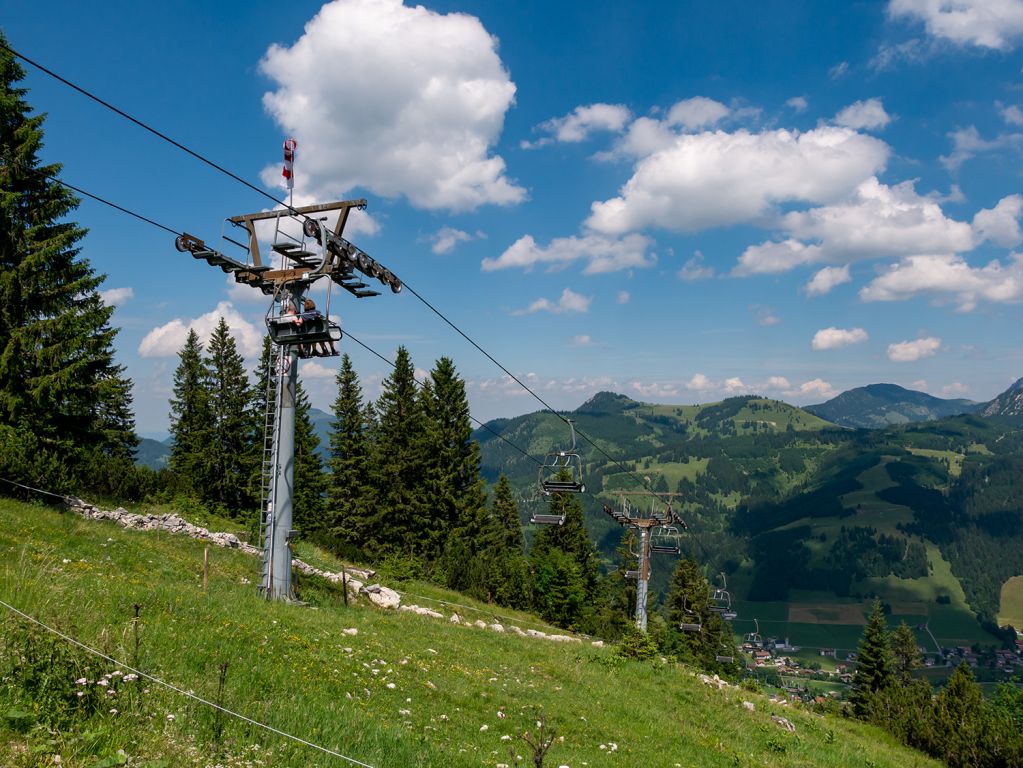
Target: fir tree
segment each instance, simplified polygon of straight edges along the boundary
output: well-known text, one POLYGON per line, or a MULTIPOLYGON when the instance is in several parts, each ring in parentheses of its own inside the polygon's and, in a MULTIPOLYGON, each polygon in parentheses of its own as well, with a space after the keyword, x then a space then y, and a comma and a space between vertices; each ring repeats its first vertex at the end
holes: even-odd
POLYGON ((310 403, 300 381, 296 389, 296 406, 294 442, 295 454, 293 495, 294 525, 306 539, 325 541, 328 536, 328 523, 325 511, 327 488, 327 477, 324 472, 323 461, 319 453, 319 440, 310 418, 310 403))
MULTIPOLYGON (((445 550, 449 566, 460 570, 466 557, 471 560, 485 547, 489 521, 483 481, 480 475, 480 456, 478 443, 473 440, 467 399, 463 382, 458 376, 452 361, 446 357, 438 360, 421 394, 426 427, 425 434, 427 465, 424 491, 430 506, 430 521, 422 531, 428 539, 424 544, 428 558, 435 558, 445 550)), ((468 586, 460 578, 449 579, 449 586, 459 589, 468 586)))
POLYGON ((733 636, 728 625, 721 617, 720 611, 712 611, 711 588, 696 562, 685 556, 681 556, 672 577, 665 603, 665 609, 668 625, 665 632, 664 650, 705 669, 720 669, 723 664, 717 661, 718 656, 735 656, 733 636), (699 632, 684 631, 679 628, 683 624, 698 624, 701 628, 699 632))
POLYGON ((375 492, 374 504, 367 510, 362 546, 369 554, 400 554, 421 559, 431 550, 425 545, 436 538, 428 533, 431 526, 429 499, 422 498, 427 464, 425 434, 425 422, 414 376, 414 367, 406 348, 398 347, 394 370, 383 383, 383 391, 377 403, 377 416, 371 471, 375 492))
POLYGON ((857 666, 853 678, 849 700, 855 716, 864 719, 870 718, 874 710, 878 693, 882 691, 894 683, 894 673, 884 613, 880 601, 875 600, 872 610, 862 636, 857 657, 857 666))
POLYGON ((211 481, 207 447, 213 438, 211 405, 209 396, 208 373, 202 358, 203 349, 196 331, 190 330, 184 346, 179 353, 179 363, 174 375, 173 396, 171 400, 171 433, 173 440, 170 459, 170 468, 177 474, 183 485, 200 498, 206 498, 206 490, 211 481))
POLYGON ((114 308, 106 306, 97 292, 105 277, 96 275, 88 261, 80 256, 79 243, 86 230, 67 219, 80 202, 65 188, 52 180, 60 171, 59 164, 41 165, 38 156, 42 143, 43 115, 31 115, 24 88, 16 86, 25 74, 8 51, 0 50, 0 287, 0 423, 30 434, 40 449, 57 457, 69 469, 89 454, 129 457, 137 443, 130 411, 130 382, 113 359, 114 329, 108 324, 114 308))
POLYGON ((922 666, 921 654, 914 635, 912 629, 903 621, 891 636, 890 643, 894 672, 902 683, 908 682, 912 676, 912 672, 922 666))
POLYGON ((333 419, 330 440, 330 461, 331 475, 329 484, 327 508, 327 523, 330 536, 343 548, 359 548, 362 538, 363 519, 368 510, 370 445, 367 430, 367 411, 362 402, 361 385, 348 355, 344 354, 336 377, 337 395, 333 405, 333 419))
POLYGON ((206 359, 209 410, 211 420, 209 426, 210 438, 206 448, 205 461, 210 473, 204 496, 207 500, 224 507, 233 515, 240 515, 244 509, 254 506, 253 500, 248 492, 248 481, 253 471, 253 445, 256 441, 256 420, 253 416, 249 383, 242 356, 238 353, 236 343, 225 320, 221 318, 211 336, 206 359))

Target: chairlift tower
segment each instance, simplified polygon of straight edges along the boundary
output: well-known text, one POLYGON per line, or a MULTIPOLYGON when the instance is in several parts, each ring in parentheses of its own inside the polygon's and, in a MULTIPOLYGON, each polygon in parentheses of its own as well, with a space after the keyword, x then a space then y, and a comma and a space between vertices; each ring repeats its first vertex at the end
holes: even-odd
POLYGON ((271 342, 271 379, 267 394, 260 508, 260 534, 262 553, 260 589, 269 600, 295 600, 292 584, 292 541, 297 533, 293 528, 296 399, 299 359, 311 356, 337 356, 336 345, 342 338, 341 326, 330 319, 330 285, 337 285, 359 299, 380 295, 363 281, 363 277, 375 279, 396 294, 402 289, 400 279, 342 236, 351 210, 366 208, 365 198, 240 215, 226 219, 224 223, 246 231, 246 243, 222 234, 223 239, 244 252, 243 261, 226 255, 206 245, 202 240, 185 232, 176 239, 176 248, 233 275, 236 282, 252 287, 273 298, 265 319, 271 342), (303 307, 307 290, 322 278, 328 281, 327 300, 323 312, 303 307), (257 222, 273 223, 271 250, 276 254, 275 264, 263 263, 259 240, 257 222), (321 214, 338 211, 337 225, 330 229, 321 214))
POLYGON ((676 494, 672 493, 637 491, 621 491, 619 509, 605 504, 602 510, 621 526, 637 530, 639 537, 639 551, 631 553, 638 558, 638 570, 625 572, 626 578, 637 579, 636 626, 644 633, 647 629, 648 617, 647 612, 648 590, 650 571, 650 555, 654 552, 679 554, 681 533, 688 528, 671 506, 676 494), (644 513, 640 508, 629 503, 630 496, 641 496, 654 497, 649 513, 644 513), (657 509, 657 499, 663 499, 664 509, 657 509))

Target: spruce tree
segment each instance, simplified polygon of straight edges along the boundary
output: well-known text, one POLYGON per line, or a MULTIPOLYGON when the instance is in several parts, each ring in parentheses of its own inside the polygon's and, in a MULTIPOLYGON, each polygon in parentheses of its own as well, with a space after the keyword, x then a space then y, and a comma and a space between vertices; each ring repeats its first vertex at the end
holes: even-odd
POLYGON ((212 416, 208 382, 208 372, 203 362, 203 349, 197 333, 191 329, 179 354, 179 364, 174 373, 173 396, 170 402, 172 446, 169 466, 177 475, 183 486, 201 499, 207 498, 207 490, 212 481, 208 456, 208 447, 213 439, 212 416))
MULTIPOLYGON (((453 362, 447 357, 439 359, 421 393, 425 423, 425 436, 427 464, 424 492, 430 503, 430 524, 423 527, 427 557, 434 558, 446 551, 449 566, 462 571, 460 563, 467 557, 471 560, 485 545, 489 520, 483 481, 480 475, 480 458, 479 445, 472 437, 468 402, 463 381, 457 375, 453 362)), ((458 578, 449 580, 449 587, 464 588, 465 584, 458 578)))
POLYGON ((890 641, 894 672, 902 683, 908 682, 912 676, 912 672, 922 666, 921 654, 912 630, 903 620, 891 636, 890 641))
POLYGON ((130 411, 130 385, 122 367, 114 363, 113 342, 117 332, 109 323, 114 308, 105 306, 98 292, 105 276, 97 275, 87 260, 81 256, 79 244, 87 231, 67 219, 80 202, 64 187, 53 181, 61 166, 40 163, 43 115, 31 115, 24 88, 17 87, 25 73, 7 50, 0 50, 0 289, 0 423, 31 436, 35 444, 71 470, 90 454, 129 457, 137 443, 130 411))
POLYGON ((435 538, 427 533, 431 526, 429 499, 423 497, 427 463, 423 409, 417 391, 412 360, 404 346, 397 349, 394 371, 383 383, 383 391, 377 403, 377 425, 374 431, 374 447, 370 473, 375 491, 373 504, 366 512, 362 546, 369 554, 399 554, 421 560, 431 551, 428 545, 435 538))
POLYGON ((857 658, 857 664, 852 683, 849 699, 854 715, 862 719, 869 719, 875 710, 878 694, 895 682, 894 668, 889 644, 884 612, 880 600, 875 600, 860 642, 857 658))
POLYGON ((330 440, 330 475, 327 506, 327 524, 330 536, 344 552, 361 547, 363 518, 368 510, 370 445, 367 430, 367 412, 362 400, 361 385, 348 355, 344 354, 336 377, 337 395, 333 405, 333 419, 330 440))
POLYGON ((528 607, 530 594, 529 569, 525 554, 520 515, 511 485, 503 473, 495 486, 490 516, 489 534, 478 557, 487 567, 489 578, 486 582, 486 597, 499 604, 521 609, 528 607))
POLYGON ((211 420, 209 426, 210 438, 206 448, 206 461, 209 471, 209 482, 204 491, 205 499, 223 507, 234 516, 240 516, 244 510, 256 506, 248 491, 249 482, 253 469, 253 445, 256 441, 256 423, 251 406, 251 393, 243 358, 225 320, 221 318, 211 336, 206 359, 209 410, 211 420))
POLYGON ((672 576, 665 604, 665 609, 668 626, 665 633, 664 650, 675 655, 679 658, 709 670, 722 668, 722 664, 716 660, 718 656, 735 656, 734 641, 729 625, 721 618, 720 612, 712 610, 711 588, 696 561, 682 555, 672 576), (700 625, 701 629, 697 632, 680 630, 682 623, 700 625))
POLYGON ((300 382, 296 389, 296 407, 294 445, 295 453, 293 497, 294 524, 304 539, 325 542, 328 537, 328 523, 325 511, 327 488, 327 477, 324 472, 323 461, 319 452, 319 438, 314 429, 310 416, 310 401, 300 382))

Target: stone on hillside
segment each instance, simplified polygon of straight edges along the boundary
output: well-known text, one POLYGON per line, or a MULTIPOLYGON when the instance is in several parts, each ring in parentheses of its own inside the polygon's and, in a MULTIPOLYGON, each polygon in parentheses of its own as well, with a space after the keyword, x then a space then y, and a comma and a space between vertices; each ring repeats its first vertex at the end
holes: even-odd
POLYGON ((485 622, 481 620, 477 620, 474 622, 474 626, 481 629, 485 629, 487 626, 486 622, 485 622))
POLYGON ((785 730, 791 732, 795 732, 796 728, 793 723, 786 718, 776 715, 772 715, 770 719, 785 730))
POLYGON ((605 645, 604 641, 600 640, 590 642, 592 646, 598 648, 603 648, 605 645))
POLYGON ((581 642, 581 640, 577 638, 567 635, 547 635, 546 639, 557 642, 581 642))
POLYGON ((519 627, 514 625, 510 626, 510 630, 517 635, 522 636, 526 636, 526 632, 519 627))
POLYGON ((228 548, 239 548, 241 543, 240 539, 234 534, 223 532, 210 533, 210 542, 218 546, 228 548))
POLYGON ((453 613, 449 620, 453 624, 460 624, 461 620, 460 616, 456 613, 453 613))
POLYGON ((401 599, 399 594, 395 591, 379 584, 373 584, 362 588, 361 592, 367 595, 370 601, 379 607, 393 609, 397 608, 400 604, 401 599))
POLYGON ((442 614, 431 609, 413 604, 414 605, 398 605, 399 610, 411 612, 418 615, 427 616, 434 618, 444 618, 442 614))
POLYGON ((545 638, 547 633, 538 630, 528 629, 525 631, 528 636, 539 638, 545 638))
POLYGON ((344 635, 354 636, 358 635, 358 629, 353 627, 354 628, 347 628, 341 631, 344 635))
POLYGON ((754 703, 749 701, 743 701, 742 704, 745 708, 751 712, 755 712, 756 708, 754 703))
POLYGON ((494 623, 489 625, 489 629, 496 632, 501 633, 505 633, 505 628, 499 623, 494 623))

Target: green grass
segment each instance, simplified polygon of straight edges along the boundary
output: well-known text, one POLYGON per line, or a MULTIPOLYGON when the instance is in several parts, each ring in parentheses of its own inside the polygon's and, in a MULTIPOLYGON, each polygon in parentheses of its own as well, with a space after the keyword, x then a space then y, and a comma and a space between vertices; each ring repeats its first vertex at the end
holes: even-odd
MULTIPOLYGON (((628 662, 587 644, 561 644, 453 625, 449 622, 357 605, 345 609, 336 589, 309 580, 303 581, 308 607, 266 603, 251 584, 252 559, 233 551, 213 549, 209 590, 201 587, 202 543, 160 534, 125 531, 112 524, 90 522, 42 507, 0 500, 0 598, 114 657, 131 661, 135 655, 132 605, 141 605, 139 668, 199 695, 216 699, 219 666, 228 663, 225 706, 375 766, 492 766, 509 763, 509 745, 528 762, 529 752, 514 735, 530 729, 541 712, 560 737, 548 755, 547 765, 698 766, 937 766, 934 762, 898 746, 882 731, 838 718, 826 718, 791 707, 779 708, 754 693, 712 689, 697 682, 690 670, 672 664, 628 662), (793 721, 798 732, 786 733, 769 720, 775 711, 793 721), (755 701, 756 713, 744 710, 742 700, 755 701), (613 759, 600 745, 618 744, 613 759)), ((69 768, 117 765, 116 750, 124 750, 136 766, 336 766, 343 762, 231 719, 222 722, 222 756, 212 754, 216 720, 208 709, 155 686, 134 703, 123 696, 118 714, 100 714, 52 733, 30 724, 44 719, 25 690, 0 683, 0 712, 29 712, 29 719, 0 719, 0 764, 12 768, 53 764, 56 753, 69 768)), ((23 623, 9 616, 0 625, 0 665, 25 644, 23 623)), ((112 670, 107 663, 91 660, 89 680, 112 670)), ((41 648, 48 642, 37 635, 30 643, 41 648)), ((450 602, 465 600, 441 591, 450 602)))
POLYGON ((1000 603, 998 619, 1000 625, 1010 624, 1019 631, 1023 631, 1023 576, 1016 576, 1008 580, 1003 584, 1000 595, 1000 603))
POLYGON ((962 464, 965 457, 964 454, 950 450, 943 450, 907 447, 907 450, 912 454, 918 456, 936 459, 943 459, 948 461, 949 471, 950 475, 954 478, 958 478, 961 473, 962 464))

